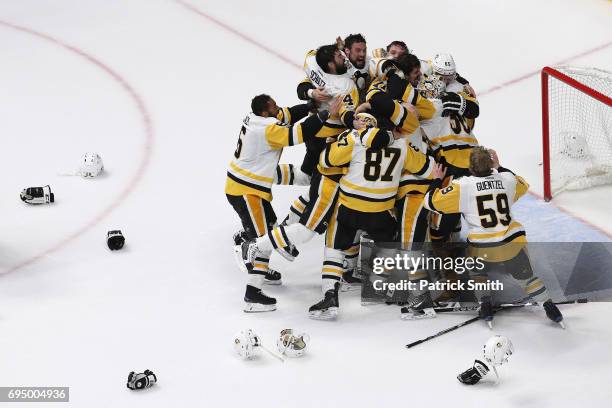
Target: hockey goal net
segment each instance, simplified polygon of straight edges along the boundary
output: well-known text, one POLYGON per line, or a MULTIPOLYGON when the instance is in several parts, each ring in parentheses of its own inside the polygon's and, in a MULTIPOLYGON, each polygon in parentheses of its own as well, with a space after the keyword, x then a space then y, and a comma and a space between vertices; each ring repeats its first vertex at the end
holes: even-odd
POLYGON ((594 68, 582 68, 566 66, 543 68, 541 75, 542 97, 544 196, 547 201, 564 190, 589 188, 593 186, 612 183, 612 73, 594 68))

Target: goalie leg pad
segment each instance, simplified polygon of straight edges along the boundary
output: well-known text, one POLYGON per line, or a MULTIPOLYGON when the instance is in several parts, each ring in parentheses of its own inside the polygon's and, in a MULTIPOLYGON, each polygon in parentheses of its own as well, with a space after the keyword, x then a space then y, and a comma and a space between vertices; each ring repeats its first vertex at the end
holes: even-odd
POLYGON ((281 225, 273 229, 268 232, 268 237, 274 249, 285 258, 292 262, 299 253, 295 245, 307 242, 315 236, 315 232, 311 231, 302 224, 297 223, 286 226, 281 225))

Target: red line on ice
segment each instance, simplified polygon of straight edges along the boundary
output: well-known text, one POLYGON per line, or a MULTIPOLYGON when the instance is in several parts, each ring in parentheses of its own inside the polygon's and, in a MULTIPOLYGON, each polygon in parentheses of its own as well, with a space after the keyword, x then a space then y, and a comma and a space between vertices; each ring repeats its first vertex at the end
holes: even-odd
POLYGON ((114 200, 106 208, 87 223, 48 249, 9 268, 5 273, 13 272, 21 268, 28 266, 46 256, 62 248, 88 231, 110 214, 114 210, 123 203, 126 198, 133 192, 142 179, 149 165, 154 142, 154 133, 151 118, 141 97, 130 84, 119 74, 107 65, 90 54, 74 46, 68 44, 49 35, 21 26, 0 20, 0 25, 23 32, 57 45, 83 58, 96 66, 113 78, 129 95, 134 101, 141 116, 145 132, 145 142, 143 148, 143 156, 137 169, 128 184, 114 200))
MULTIPOLYGON (((214 24, 235 35, 266 52, 276 57, 294 67, 302 70, 302 66, 276 51, 223 22, 192 5, 182 0, 173 0, 177 3, 191 11, 205 18, 214 24)), ((479 97, 499 90, 537 75, 541 72, 536 70, 477 93, 479 97)), ((612 40, 606 43, 590 49, 557 62, 552 65, 559 65, 602 50, 612 45, 612 40)), ((612 233, 607 231, 601 227, 597 226, 557 204, 551 203, 551 204, 565 213, 577 219, 599 231, 612 239, 612 233)), ((542 196, 532 191, 528 192, 542 200, 542 196)))
POLYGON ((296 63, 289 58, 285 56, 273 49, 259 42, 248 35, 206 13, 194 6, 182 0, 173 0, 182 6, 208 20, 214 24, 233 34, 254 46, 274 56, 282 61, 299 69, 302 69, 301 65, 296 63))
MULTIPOLYGON (((503 88, 514 84, 538 75, 539 75, 542 69, 539 69, 534 71, 527 73, 521 76, 510 80, 482 91, 478 91, 478 97, 494 92, 503 88)), ((554 66, 564 64, 572 61, 581 57, 589 55, 602 50, 612 45, 612 40, 606 43, 572 56, 550 65, 554 66)))

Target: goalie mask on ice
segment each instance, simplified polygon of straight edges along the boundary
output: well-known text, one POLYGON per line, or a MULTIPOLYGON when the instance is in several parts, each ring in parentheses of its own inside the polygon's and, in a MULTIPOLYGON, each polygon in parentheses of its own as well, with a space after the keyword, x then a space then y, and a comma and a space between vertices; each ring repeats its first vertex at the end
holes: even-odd
POLYGON ((507 337, 497 335, 490 338, 485 344, 483 350, 483 361, 479 360, 475 360, 473 367, 463 372, 457 376, 458 380, 464 384, 473 385, 480 381, 491 369, 496 377, 496 382, 499 381, 499 376, 495 367, 505 364, 514 351, 512 343, 507 337))
POLYGON ((259 348, 264 350, 268 354, 282 362, 285 360, 282 357, 277 355, 265 347, 264 346, 259 336, 254 333, 250 328, 242 331, 234 337, 234 349, 239 356, 246 360, 250 359, 256 355, 255 350, 259 348))
POLYGON ((52 193, 49 185, 41 187, 31 187, 23 189, 20 195, 21 200, 29 204, 39 204, 54 203, 54 194, 52 193))
POLYGON ((103 163, 100 155, 96 153, 88 152, 81 159, 79 167, 78 174, 79 175, 85 178, 92 178, 98 176, 104 169, 103 163))
POLYGON ((253 357, 255 348, 261 345, 261 342, 259 338, 251 329, 247 329, 240 332, 234 339, 234 348, 237 354, 244 359, 249 359, 253 357))
POLYGON ((277 340, 277 348, 280 353, 285 355, 289 357, 298 357, 302 356, 305 352, 307 346, 310 341, 309 335, 305 333, 294 334, 293 329, 285 329, 280 332, 280 336, 277 340))

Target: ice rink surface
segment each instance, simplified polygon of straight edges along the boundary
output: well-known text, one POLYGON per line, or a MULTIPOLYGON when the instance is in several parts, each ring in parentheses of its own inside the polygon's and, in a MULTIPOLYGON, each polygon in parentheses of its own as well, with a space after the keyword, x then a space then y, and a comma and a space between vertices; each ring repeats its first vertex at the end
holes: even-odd
MULTIPOLYGON (((469 314, 444 315, 430 321, 402 322, 396 307, 384 306, 361 307, 357 293, 341 294, 341 315, 337 322, 309 321, 305 310, 320 298, 321 239, 306 244, 293 265, 273 257, 272 265, 284 274, 284 286, 266 290, 280 301, 277 312, 250 316, 241 312, 245 278, 234 264, 230 242, 240 223, 223 194, 226 166, 234 150, 241 120, 248 111, 251 97, 266 91, 282 105, 296 104, 295 87, 304 74, 300 69, 304 53, 339 36, 362 31, 371 49, 401 38, 422 58, 444 51, 453 53, 459 69, 479 93, 481 113, 475 132, 482 144, 497 149, 503 165, 526 177, 535 193, 542 192, 539 68, 560 62, 612 70, 612 2, 601 0, 486 1, 480 0, 385 3, 385 8, 364 1, 312 2, 292 5, 286 2, 219 2, 196 0, 71 1, 25 0, 0 3, 0 112, 3 140, 0 232, 0 386, 71 386, 70 407, 137 407, 202 406, 305 407, 433 405, 509 407, 608 406, 611 398, 609 368, 612 363, 611 306, 604 303, 562 307, 568 328, 565 332, 549 323, 541 310, 516 310, 496 317, 495 333, 509 336, 516 348, 509 365, 501 367, 502 383, 463 387, 454 377, 474 361, 491 332, 479 322, 407 351, 403 345, 469 318, 469 314), (313 340, 308 356, 282 364, 265 355, 247 364, 234 356, 230 340, 242 328, 252 328, 272 347, 280 330, 289 327, 309 332, 313 340), (76 160, 88 150, 102 155, 108 173, 94 181, 58 175, 74 169, 76 160), (51 206, 29 207, 19 201, 18 194, 23 187, 51 184, 57 202, 51 206), (128 372, 149 368, 159 375, 155 388, 136 394, 124 388, 128 372), (128 243, 122 252, 111 253, 104 244, 109 229, 122 229, 128 243)), ((607 241, 612 233, 611 186, 563 194, 548 204, 530 195, 514 207, 517 219, 525 224, 530 241, 607 241)), ((300 189, 277 187, 273 206, 281 218, 300 189)), ((301 147, 284 152, 283 162, 299 162, 303 151, 301 147)))

